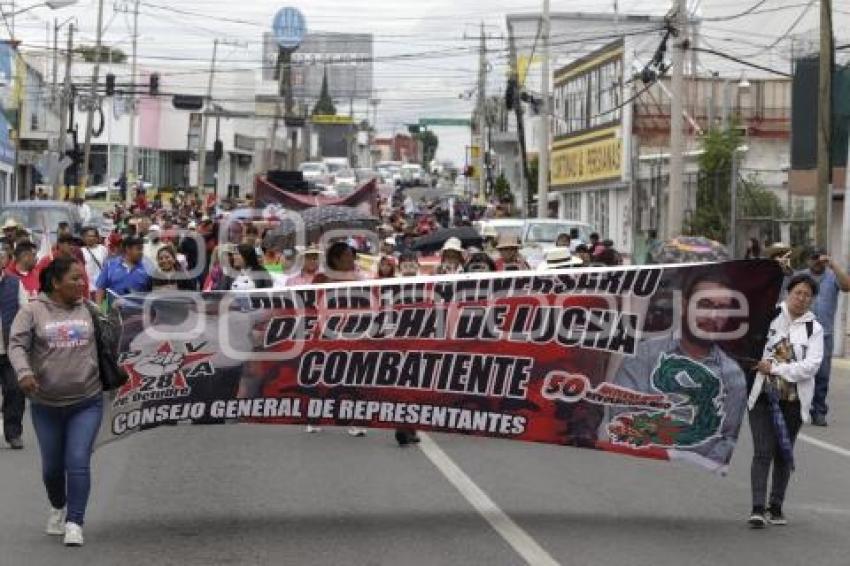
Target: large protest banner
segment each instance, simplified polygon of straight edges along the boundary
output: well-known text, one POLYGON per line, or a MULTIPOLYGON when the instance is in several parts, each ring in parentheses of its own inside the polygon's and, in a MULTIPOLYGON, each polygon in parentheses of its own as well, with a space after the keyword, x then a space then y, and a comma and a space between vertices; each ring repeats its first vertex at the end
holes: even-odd
POLYGON ((241 293, 175 294, 124 297, 114 311, 122 326, 121 361, 132 377, 122 389, 111 394, 100 442, 108 442, 137 431, 174 423, 210 424, 244 422, 398 427, 585 447, 660 459, 685 459, 722 473, 728 466, 746 408, 746 376, 760 356, 783 276, 774 261, 752 261, 696 265, 590 269, 566 271, 481 273, 434 278, 384 279, 241 293))

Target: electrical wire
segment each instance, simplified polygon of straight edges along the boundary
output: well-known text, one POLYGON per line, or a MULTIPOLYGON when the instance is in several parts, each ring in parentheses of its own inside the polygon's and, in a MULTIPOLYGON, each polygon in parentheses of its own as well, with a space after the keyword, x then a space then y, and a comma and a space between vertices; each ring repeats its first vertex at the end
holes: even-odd
POLYGON ((691 50, 698 52, 706 53, 730 60, 746 66, 785 77, 791 77, 792 75, 786 72, 777 70, 769 67, 746 61, 738 57, 731 55, 712 49, 697 47, 690 47, 691 50))

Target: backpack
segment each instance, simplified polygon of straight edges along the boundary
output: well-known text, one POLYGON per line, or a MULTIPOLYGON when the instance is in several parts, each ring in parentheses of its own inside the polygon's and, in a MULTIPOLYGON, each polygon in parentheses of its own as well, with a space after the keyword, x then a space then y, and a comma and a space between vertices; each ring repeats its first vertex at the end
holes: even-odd
MULTIPOLYGON (((814 330, 814 321, 810 320, 805 323, 807 335, 807 339, 812 337, 814 330)), ((781 314, 781 307, 777 306, 773 313, 772 320, 781 314)))

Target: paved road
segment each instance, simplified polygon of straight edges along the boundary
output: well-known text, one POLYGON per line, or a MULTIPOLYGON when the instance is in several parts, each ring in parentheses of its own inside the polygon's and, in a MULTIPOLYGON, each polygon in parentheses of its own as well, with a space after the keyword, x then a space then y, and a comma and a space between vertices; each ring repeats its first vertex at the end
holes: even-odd
POLYGON ((787 509, 792 526, 754 532, 743 524, 749 508, 749 434, 746 426, 728 478, 717 478, 690 466, 638 460, 589 451, 503 441, 436 435, 420 449, 397 449, 388 432, 376 431, 364 439, 352 439, 337 429, 310 436, 295 427, 230 426, 216 427, 176 427, 143 433, 100 450, 95 457, 96 482, 83 549, 67 549, 41 533, 46 504, 38 474, 38 460, 33 437, 22 454, 0 448, 0 566, 149 565, 449 565, 466 564, 663 565, 789 564, 846 566, 850 561, 850 390, 850 369, 839 369, 834 380, 832 420, 828 429, 806 428, 806 435, 830 444, 817 445, 802 441, 797 448, 798 472, 793 479, 787 509))

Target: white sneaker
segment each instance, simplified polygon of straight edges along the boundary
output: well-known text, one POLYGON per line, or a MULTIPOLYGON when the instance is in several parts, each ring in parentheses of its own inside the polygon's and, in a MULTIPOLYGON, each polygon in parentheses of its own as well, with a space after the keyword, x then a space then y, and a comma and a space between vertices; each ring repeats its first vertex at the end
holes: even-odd
POLYGON ((307 424, 305 430, 308 433, 317 433, 322 431, 321 427, 307 424))
POLYGON ((64 538, 64 546, 72 546, 76 547, 83 546, 84 542, 82 527, 81 526, 71 522, 67 522, 65 525, 64 538))
POLYGON ((53 536, 61 536, 65 534, 65 526, 66 510, 64 509, 52 509, 49 513, 46 529, 46 534, 53 536))
POLYGON ((350 427, 348 430, 348 434, 354 437, 362 437, 366 436, 367 432, 366 429, 361 428, 357 427, 350 427))

